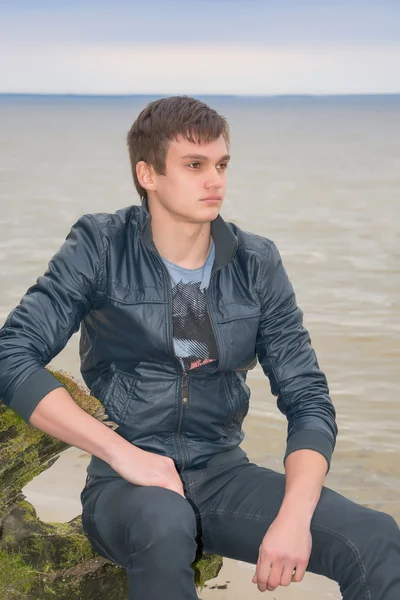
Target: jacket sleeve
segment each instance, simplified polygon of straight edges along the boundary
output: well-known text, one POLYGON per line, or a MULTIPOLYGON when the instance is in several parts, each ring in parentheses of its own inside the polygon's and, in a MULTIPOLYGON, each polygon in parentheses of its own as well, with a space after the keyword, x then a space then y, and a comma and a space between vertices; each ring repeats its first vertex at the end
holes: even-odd
POLYGON ((0 331, 0 400, 14 410, 27 422, 36 407, 43 397, 55 388, 63 386, 45 367, 65 346, 70 338, 79 328, 80 322, 90 308, 102 262, 102 243, 98 226, 91 215, 84 215, 75 223, 62 246, 49 262, 47 271, 30 287, 17 306, 9 315, 0 331))
POLYGON ((336 413, 330 397, 326 377, 319 367, 316 355, 312 347, 309 334, 303 325, 303 314, 297 305, 294 290, 289 280, 278 250, 274 243, 270 242, 270 254, 262 257, 257 285, 261 301, 261 314, 256 346, 257 355, 264 372, 270 380, 271 392, 276 396, 279 410, 287 417, 288 423, 287 443, 284 462, 289 454, 300 449, 311 449, 320 453, 326 458, 329 472, 331 459, 337 437, 336 413))

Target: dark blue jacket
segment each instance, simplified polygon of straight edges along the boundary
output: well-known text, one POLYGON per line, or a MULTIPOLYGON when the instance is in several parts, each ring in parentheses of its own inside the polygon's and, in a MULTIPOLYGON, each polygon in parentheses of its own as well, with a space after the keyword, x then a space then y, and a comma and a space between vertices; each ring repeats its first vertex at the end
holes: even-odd
MULTIPOLYGON (((276 246, 266 238, 244 231, 219 217, 210 225, 216 254, 208 292, 208 308, 218 350, 218 361, 184 374, 173 350, 171 279, 152 241, 151 219, 145 202, 140 206, 131 206, 111 214, 86 214, 73 226, 64 243, 49 263, 48 269, 27 292, 19 304, 10 314, 0 332, 0 398, 27 421, 41 399, 60 384, 45 367, 65 346, 71 335, 81 327, 80 355, 82 376, 91 393, 101 401, 110 419, 118 425, 116 432, 140 448, 173 458, 178 469, 200 466, 213 455, 237 447, 244 437, 242 422, 248 411, 250 391, 246 383, 247 371, 255 366, 257 357, 270 381, 279 409, 288 419, 287 454, 306 447, 325 455, 329 465, 337 434, 334 409, 324 375, 320 369, 291 286, 276 246)), ((112 471, 110 466, 94 456, 88 469, 91 474, 106 474, 112 471)))

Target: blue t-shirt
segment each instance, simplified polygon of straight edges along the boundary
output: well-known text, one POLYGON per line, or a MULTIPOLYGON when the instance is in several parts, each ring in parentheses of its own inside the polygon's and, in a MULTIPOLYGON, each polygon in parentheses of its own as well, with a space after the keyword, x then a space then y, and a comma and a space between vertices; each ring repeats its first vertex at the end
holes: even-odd
POLYGON ((182 368, 187 371, 204 365, 217 360, 217 351, 215 339, 207 309, 207 294, 215 253, 214 241, 212 244, 209 255, 203 266, 197 269, 187 269, 176 265, 162 258, 171 276, 174 349, 176 355, 182 364, 182 368))

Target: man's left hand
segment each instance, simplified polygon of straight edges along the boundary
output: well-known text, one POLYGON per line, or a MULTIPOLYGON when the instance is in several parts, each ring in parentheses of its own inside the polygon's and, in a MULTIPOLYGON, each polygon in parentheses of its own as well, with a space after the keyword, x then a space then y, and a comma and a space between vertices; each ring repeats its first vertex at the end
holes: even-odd
POLYGON ((274 591, 279 585, 287 586, 292 582, 299 582, 303 579, 310 557, 312 545, 312 540, 309 521, 301 522, 290 519, 285 519, 278 515, 269 528, 263 539, 260 549, 255 574, 252 581, 257 584, 260 591, 274 591))

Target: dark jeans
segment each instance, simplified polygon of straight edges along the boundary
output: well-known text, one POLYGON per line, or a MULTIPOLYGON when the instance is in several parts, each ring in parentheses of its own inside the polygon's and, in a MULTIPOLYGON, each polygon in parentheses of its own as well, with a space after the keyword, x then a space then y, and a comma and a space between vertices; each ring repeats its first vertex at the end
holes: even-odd
MULTIPOLYGON (((129 586, 129 599, 134 600, 197 600, 191 564, 200 550, 255 564, 262 539, 278 512, 284 495, 285 475, 249 462, 247 457, 234 450, 214 457, 204 469, 188 470, 181 473, 186 499, 174 492, 158 487, 146 487, 133 485, 122 478, 88 476, 86 485, 81 495, 83 510, 82 517, 84 530, 96 552, 127 568, 129 586)), ((394 519, 388 514, 363 507, 324 486, 311 523, 312 551, 307 570, 327 577, 339 583, 344 600, 400 600, 400 531, 394 519)))

